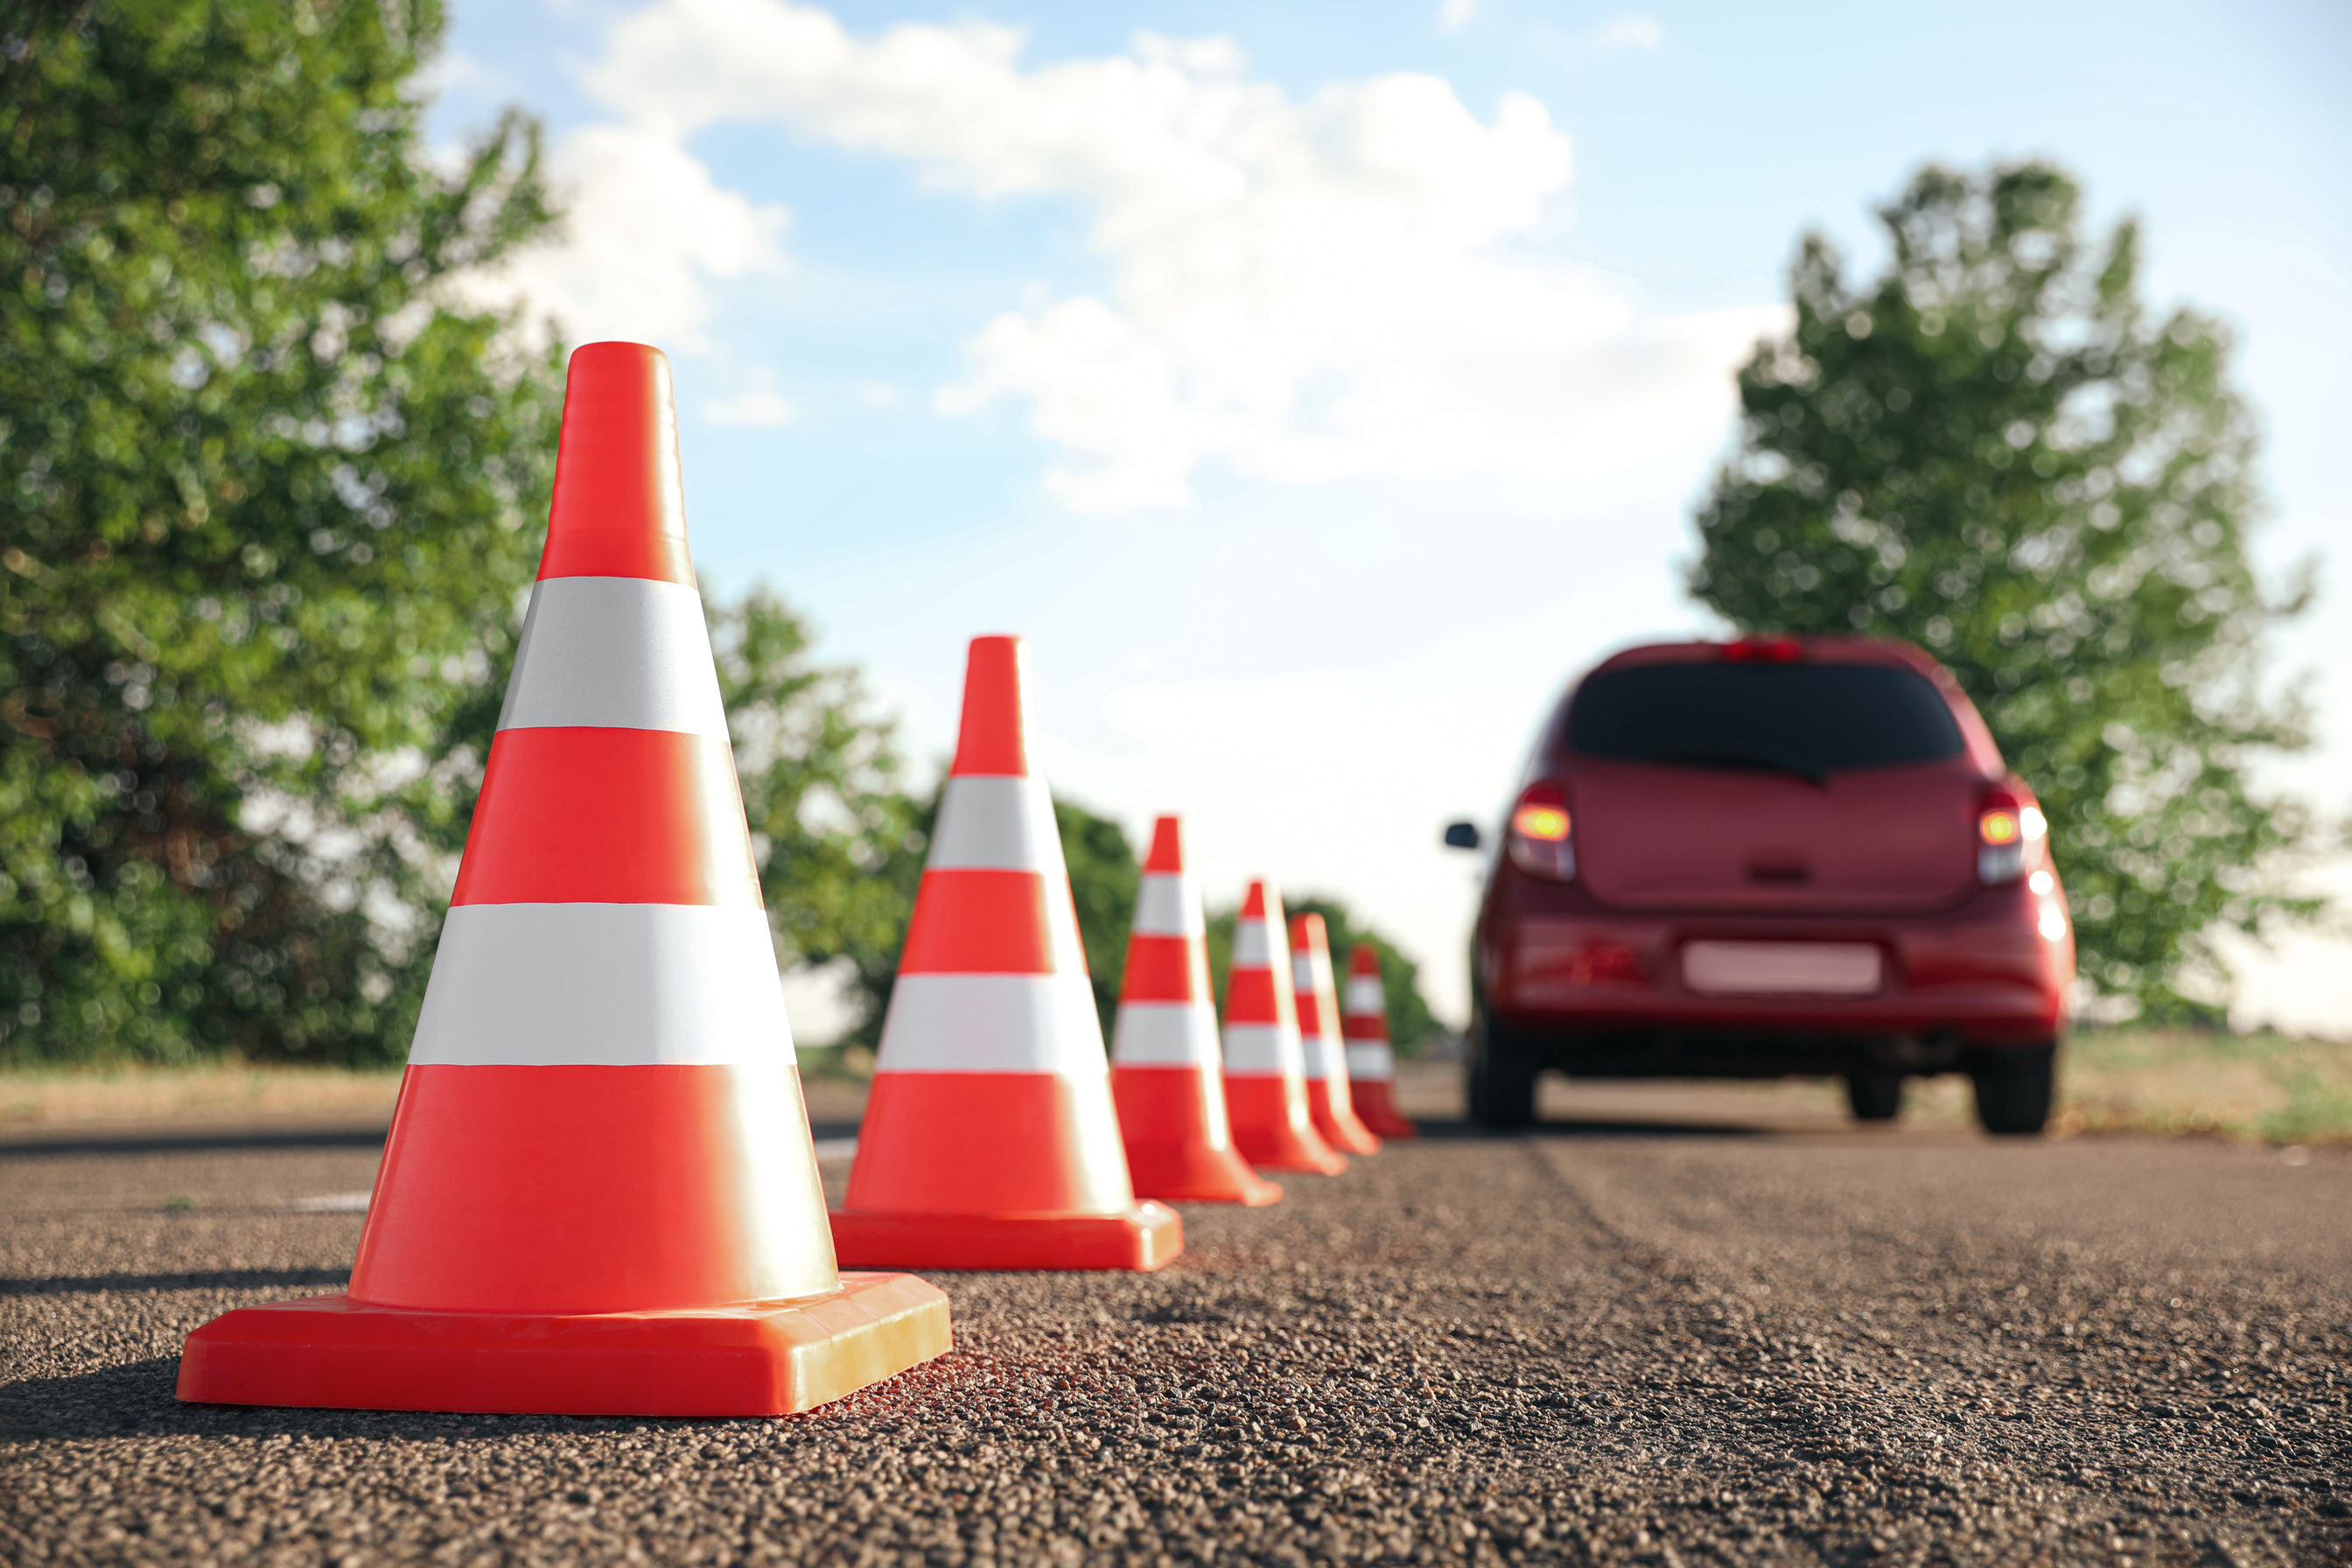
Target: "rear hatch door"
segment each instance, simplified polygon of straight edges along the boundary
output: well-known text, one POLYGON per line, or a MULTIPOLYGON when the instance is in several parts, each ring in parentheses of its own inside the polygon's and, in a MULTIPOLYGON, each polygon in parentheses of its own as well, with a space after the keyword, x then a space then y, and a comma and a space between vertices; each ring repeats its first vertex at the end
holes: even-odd
POLYGON ((1944 907, 1969 890, 1974 877, 1973 815, 1984 783, 1970 757, 1950 703, 1923 674, 1906 665, 1792 657, 1766 663, 1708 658, 1605 667, 1586 679, 1571 702, 1555 765, 1569 779, 1579 873, 1594 897, 1629 910, 1908 912, 1944 907))
POLYGON ((1972 818, 1983 782, 1969 768, 1933 764, 1836 773, 1820 785, 1783 774, 1576 759, 1568 770, 1579 875, 1592 896, 1612 906, 1645 911, 1924 912, 1948 906, 1970 889, 1975 873, 1972 818))

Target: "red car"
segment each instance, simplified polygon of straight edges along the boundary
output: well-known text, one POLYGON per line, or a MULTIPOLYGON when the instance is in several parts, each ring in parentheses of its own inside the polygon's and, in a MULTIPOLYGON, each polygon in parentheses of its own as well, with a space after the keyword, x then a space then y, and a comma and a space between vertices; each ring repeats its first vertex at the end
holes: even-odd
MULTIPOLYGON (((1578 1076, 1843 1077, 1858 1119, 1898 1116, 1906 1077, 1960 1070, 1973 1078, 1979 1120, 1993 1133, 2040 1133, 2047 1119, 2075 963, 2071 926, 2035 795, 2006 767, 1982 720, 1948 671, 1916 647, 1879 639, 1766 637, 1641 647, 1610 658, 1572 688, 1544 731, 1495 857, 1475 932, 1468 1086, 1473 1118, 1493 1127, 1532 1121, 1538 1075, 1549 1068, 1578 1076)), ((1456 822, 1446 843, 1478 848, 1478 828, 1456 822)))

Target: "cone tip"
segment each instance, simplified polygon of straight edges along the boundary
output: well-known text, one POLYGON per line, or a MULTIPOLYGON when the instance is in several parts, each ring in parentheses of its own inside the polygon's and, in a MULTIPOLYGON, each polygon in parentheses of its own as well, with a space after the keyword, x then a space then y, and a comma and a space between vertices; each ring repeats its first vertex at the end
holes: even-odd
POLYGON ((583 344, 570 355, 546 543, 539 574, 541 580, 575 576, 634 577, 692 586, 695 582, 688 546, 672 384, 667 355, 648 344, 615 341, 583 344))
POLYGON ((1180 816, 1164 814, 1155 819, 1150 845, 1143 869, 1146 874, 1174 874, 1182 872, 1184 868, 1180 816))
POLYGON ((1016 635, 989 635, 973 637, 970 646, 958 748, 950 771, 953 775, 1026 776, 1029 773, 1025 742, 1025 690, 1024 643, 1016 635))
POLYGON ((1359 942, 1351 952, 1349 968, 1351 975, 1378 977, 1381 972, 1378 951, 1369 942, 1359 942))
POLYGON ((1291 943, 1295 951, 1307 952, 1328 951, 1328 932, 1324 917, 1318 913, 1304 912, 1292 916, 1290 922, 1291 943))
POLYGON ((1275 923, 1280 922, 1282 907, 1279 895, 1270 881, 1261 879, 1249 881, 1240 918, 1275 923))

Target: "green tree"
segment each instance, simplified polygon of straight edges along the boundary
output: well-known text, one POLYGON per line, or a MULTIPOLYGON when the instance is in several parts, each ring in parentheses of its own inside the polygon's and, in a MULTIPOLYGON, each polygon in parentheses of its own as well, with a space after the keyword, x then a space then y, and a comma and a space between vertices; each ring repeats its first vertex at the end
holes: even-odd
POLYGON ((1892 256, 1878 279, 1849 285, 1840 257, 1819 235, 1806 237, 1793 268, 1794 335, 1761 345, 1740 374, 1743 440, 1696 518, 1704 549, 1690 579, 1695 595, 1743 629, 1900 636, 1926 645, 1949 666, 2049 812, 2087 978, 2157 1016, 2207 1013, 2177 988, 2191 974, 2221 979, 2204 933, 2313 908, 2281 895, 2259 868, 2304 837, 2304 813, 2253 791, 2246 769, 2254 752, 2306 745, 2299 706, 2261 689, 2263 635, 2308 595, 2266 595, 2248 560, 2245 536, 2257 510, 2252 427, 2226 375, 2231 340, 2219 323, 2189 309, 2153 317, 2138 299, 2139 230, 2126 222, 2095 247, 2081 235, 2078 189, 2060 170, 2030 163, 1972 176, 1928 167, 1881 214, 1892 256))
MULTIPOLYGON (((1419 1056, 1444 1032, 1419 989, 1417 963, 1404 955, 1391 941, 1368 925, 1360 924, 1344 904, 1333 899, 1311 895, 1286 908, 1287 914, 1318 913, 1324 916, 1338 978, 1342 985, 1350 953, 1359 943, 1370 942, 1381 957, 1383 991, 1392 1047, 1402 1058, 1419 1056)), ((1213 989, 1221 1003, 1225 994, 1238 910, 1222 909, 1207 917, 1207 952, 1213 989)))
POLYGON ((1107 1043, 1111 1037, 1124 971, 1124 960, 1140 883, 1140 864, 1121 826, 1075 803, 1057 797, 1054 804, 1058 832, 1068 867, 1081 940, 1107 1043))
POLYGON ((102 0, 5 8, 0 43, 0 1056, 18 1059, 236 1051, 258 1057, 390 1059, 404 1046, 432 944, 448 852, 458 847, 512 641, 512 605, 530 576, 554 443, 552 362, 498 360, 499 318, 447 304, 451 275, 491 260, 545 225, 536 125, 509 113, 446 174, 434 171, 405 84, 441 33, 429 0, 102 0))
MULTIPOLYGON (((933 810, 910 799, 897 786, 900 767, 889 725, 875 718, 854 672, 814 663, 805 624, 766 590, 755 590, 733 605, 708 605, 722 694, 763 889, 782 961, 788 965, 848 965, 859 993, 886 1000, 918 880, 933 810)), ((878 1005, 869 1001, 863 1031, 869 1045, 880 1027, 878 1005)))

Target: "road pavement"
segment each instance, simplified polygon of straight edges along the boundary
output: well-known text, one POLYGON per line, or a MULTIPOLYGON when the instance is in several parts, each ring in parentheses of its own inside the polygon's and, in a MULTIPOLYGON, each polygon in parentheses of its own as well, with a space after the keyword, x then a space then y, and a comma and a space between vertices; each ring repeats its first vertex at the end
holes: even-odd
POLYGON ((89 1134, 0 1152, 0 1555, 15 1563, 2301 1563, 2352 1560, 2352 1156, 2141 1139, 1997 1143, 1949 1126, 1863 1131, 1785 1094, 1652 1088, 1549 1098, 1551 1126, 1500 1140, 1443 1125, 1334 1179, 1286 1178, 1286 1200, 1267 1211, 1186 1210, 1187 1253, 1157 1276, 948 1275, 959 1346, 949 1357, 803 1419, 695 1423, 182 1407, 170 1395, 181 1337, 227 1307, 341 1285, 361 1220, 288 1205, 367 1186, 376 1153, 352 1129, 89 1134))

